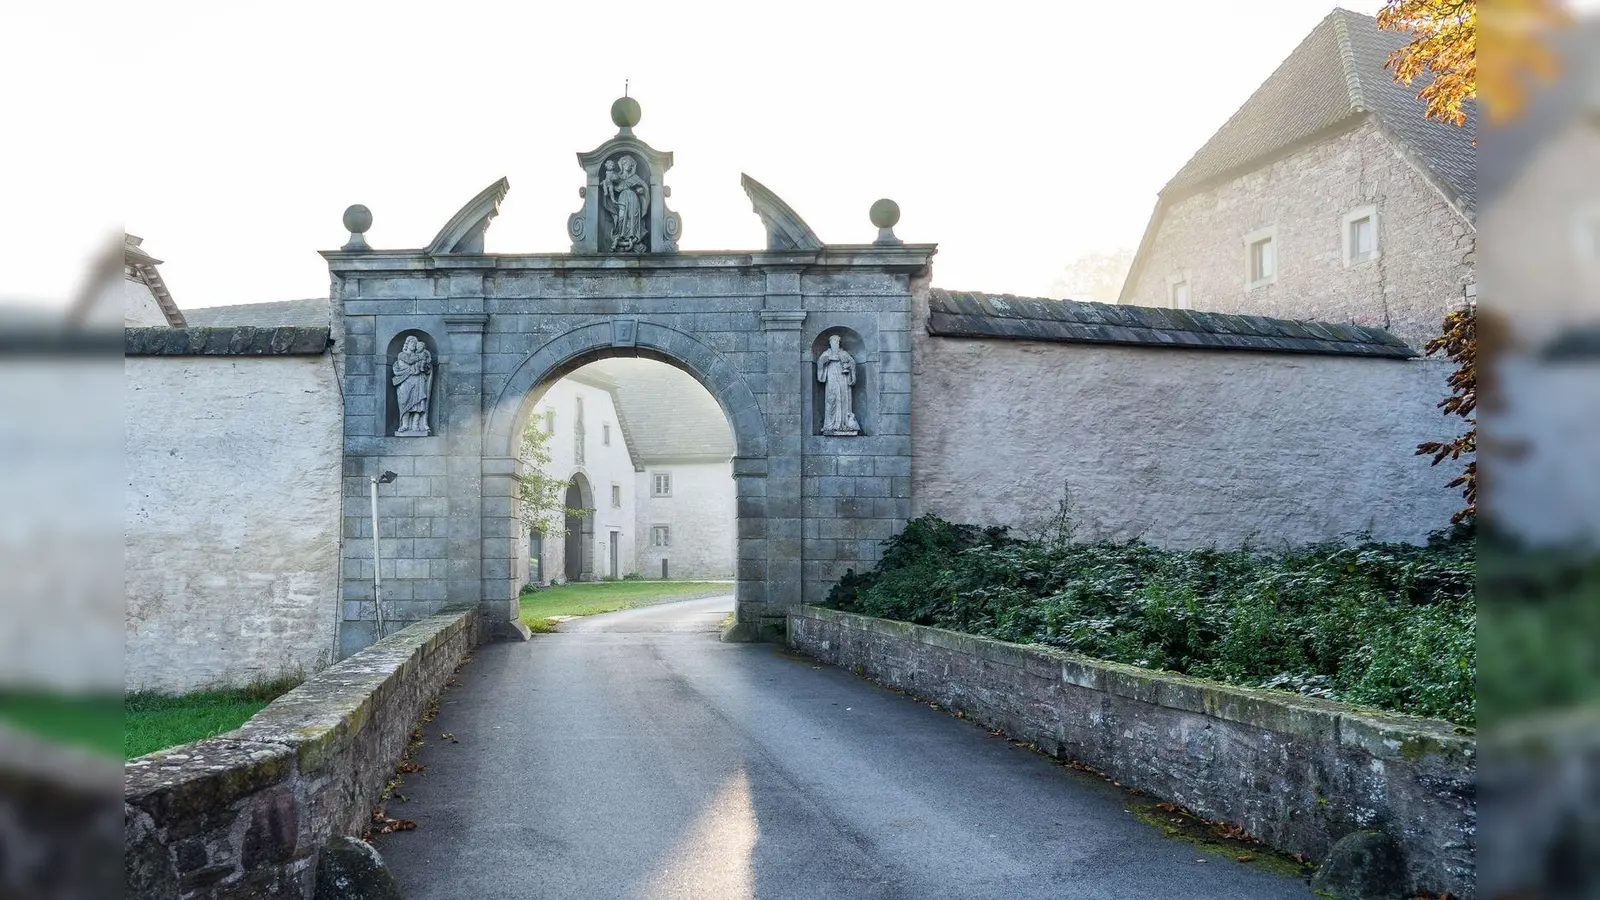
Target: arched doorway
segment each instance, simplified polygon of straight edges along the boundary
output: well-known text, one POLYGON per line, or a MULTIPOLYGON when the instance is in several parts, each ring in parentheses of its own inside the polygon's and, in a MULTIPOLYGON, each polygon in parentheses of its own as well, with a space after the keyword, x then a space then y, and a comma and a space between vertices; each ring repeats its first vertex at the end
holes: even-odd
POLYGON ((570 581, 595 581, 593 566, 593 549, 594 545, 592 491, 584 474, 579 472, 572 475, 565 493, 564 503, 569 512, 565 520, 564 555, 564 570, 566 579, 570 581), (587 510, 586 515, 572 515, 570 511, 587 510))
MULTIPOLYGON (((482 488, 488 504, 496 494, 509 493, 513 479, 494 477, 489 471, 500 465, 507 474, 522 471, 520 462, 509 454, 544 396, 558 381, 589 364, 618 357, 644 358, 669 365, 692 376, 719 407, 733 441, 733 456, 729 464, 733 483, 732 531, 734 536, 735 633, 751 638, 764 619, 781 627, 783 607, 798 601, 802 573, 800 563, 799 452, 793 452, 794 465, 781 464, 779 474, 768 477, 768 433, 763 412, 741 370, 694 336, 643 318, 585 324, 559 335, 519 361, 489 408, 484 437, 485 475, 482 488), (768 563, 773 555, 782 560, 776 567, 768 563), (503 464, 491 461, 496 457, 506 458, 503 464)), ((598 573, 595 522, 567 530, 578 533, 586 558, 580 571, 593 579, 598 573)), ((485 513, 483 524, 485 538, 493 542, 501 525, 498 517, 485 513)), ((596 499, 609 500, 609 485, 602 485, 583 507, 592 508, 596 499)), ((556 413, 562 443, 569 439, 559 420, 574 416, 564 407, 556 413)), ((639 542, 652 541, 653 528, 636 534, 639 542)), ((648 576, 658 577, 659 560, 653 560, 648 576)), ((491 584, 484 584, 485 598, 491 597, 491 584)), ((803 347, 796 347, 795 357, 805 354, 803 347)), ((576 552, 564 543, 563 554, 576 552)), ((795 414, 800 406, 796 389, 795 414)))

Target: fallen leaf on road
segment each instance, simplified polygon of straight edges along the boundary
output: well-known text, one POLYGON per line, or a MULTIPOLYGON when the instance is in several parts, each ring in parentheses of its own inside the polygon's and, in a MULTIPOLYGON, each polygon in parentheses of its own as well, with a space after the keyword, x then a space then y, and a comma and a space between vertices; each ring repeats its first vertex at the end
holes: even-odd
POLYGON ((396 832, 413 830, 417 829, 417 823, 410 820, 396 819, 388 816, 381 807, 372 810, 371 822, 373 826, 370 833, 384 834, 396 832))

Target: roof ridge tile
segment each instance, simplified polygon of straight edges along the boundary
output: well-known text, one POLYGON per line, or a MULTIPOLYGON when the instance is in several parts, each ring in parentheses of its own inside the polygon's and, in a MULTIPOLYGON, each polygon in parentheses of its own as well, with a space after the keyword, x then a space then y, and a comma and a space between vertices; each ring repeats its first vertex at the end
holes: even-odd
POLYGON ((1337 7, 1330 14, 1337 46, 1337 52, 1342 68, 1352 108, 1357 111, 1367 111, 1371 109, 1364 96, 1360 74, 1356 62, 1354 49, 1345 15, 1351 12, 1337 7))

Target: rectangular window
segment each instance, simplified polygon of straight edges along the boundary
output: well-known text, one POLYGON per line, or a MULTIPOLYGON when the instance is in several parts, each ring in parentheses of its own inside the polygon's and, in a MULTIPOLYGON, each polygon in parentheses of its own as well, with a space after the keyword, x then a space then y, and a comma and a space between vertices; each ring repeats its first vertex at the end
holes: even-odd
POLYGON ((670 528, 666 525, 656 525, 651 527, 651 546, 657 548, 665 548, 670 546, 670 528))
POLYGON ((1372 258, 1375 251, 1375 233, 1374 224, 1371 217, 1364 217, 1350 222, 1350 232, 1351 262, 1363 262, 1372 258))
POLYGON ((614 483, 611 486, 611 504, 613 508, 620 508, 622 505, 622 490, 620 484, 614 483))
POLYGON ((574 452, 576 465, 582 466, 586 464, 585 453, 585 431, 583 398, 577 397, 575 405, 575 413, 574 452))
POLYGON ((1253 286, 1271 281, 1276 274, 1275 241, 1269 237, 1249 243, 1249 265, 1250 281, 1253 286))
POLYGON ((1576 246, 1580 261, 1587 266, 1600 262, 1600 212, 1591 211, 1578 218, 1575 229, 1576 246))
POLYGON ((608 423, 604 423, 602 427, 602 442, 603 446, 611 446, 611 425, 608 423))
POLYGON ((667 497, 671 496, 672 490, 671 477, 670 473, 654 473, 652 480, 652 485, 651 492, 653 497, 667 497))
POLYGON ((546 410, 544 413, 545 430, 547 434, 555 434, 555 410, 546 410))
POLYGON ((1190 287, 1188 280, 1182 280, 1171 283, 1170 304, 1172 308, 1186 310, 1191 308, 1190 287))
POLYGON ((1343 217, 1343 237, 1344 265, 1348 267, 1374 260, 1380 256, 1377 207, 1373 203, 1350 210, 1343 217))

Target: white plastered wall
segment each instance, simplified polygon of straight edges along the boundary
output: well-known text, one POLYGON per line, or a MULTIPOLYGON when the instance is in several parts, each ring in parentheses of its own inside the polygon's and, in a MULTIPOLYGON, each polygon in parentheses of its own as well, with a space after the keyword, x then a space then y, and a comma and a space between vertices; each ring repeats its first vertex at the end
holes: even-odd
POLYGON ((298 357, 134 357, 126 360, 124 390, 126 473, 124 532, 126 687, 173 693, 220 685, 237 685, 320 668, 332 659, 338 615, 341 403, 329 356, 298 357))
POLYGON ((1172 547, 1304 544, 1366 531, 1378 539, 1419 542, 1448 523, 1462 502, 1459 491, 1445 487, 1457 469, 1414 455, 1418 442, 1454 437, 1461 421, 1443 417, 1435 405, 1446 393, 1447 363, 1303 355, 932 337, 917 328, 913 385, 913 511, 961 522, 1029 527, 1047 518, 1068 486, 1079 538, 1137 538, 1172 547))

